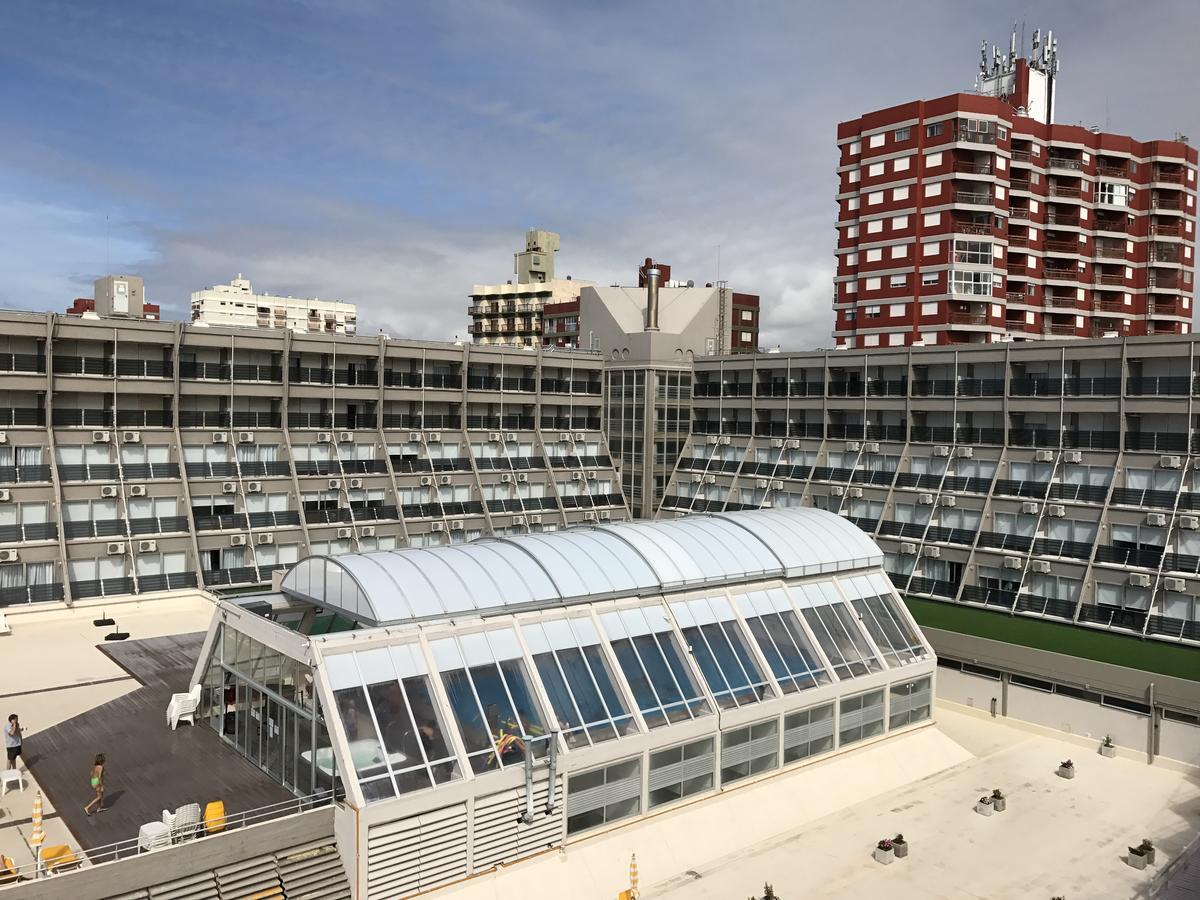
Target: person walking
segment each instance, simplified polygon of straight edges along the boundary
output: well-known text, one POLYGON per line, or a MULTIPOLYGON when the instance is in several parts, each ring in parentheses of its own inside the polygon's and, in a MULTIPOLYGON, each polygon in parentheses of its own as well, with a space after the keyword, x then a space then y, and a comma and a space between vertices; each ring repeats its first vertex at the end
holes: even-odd
POLYGON ((22 745, 23 733, 19 721, 18 714, 10 714, 4 729, 5 744, 7 757, 6 769, 16 769, 16 761, 19 756, 23 761, 22 745))
POLYGON ((96 796, 84 807, 84 811, 90 818, 92 806, 97 805, 97 812, 104 811, 103 803, 104 789, 104 776, 105 758, 104 754, 97 754, 91 771, 90 784, 96 796))

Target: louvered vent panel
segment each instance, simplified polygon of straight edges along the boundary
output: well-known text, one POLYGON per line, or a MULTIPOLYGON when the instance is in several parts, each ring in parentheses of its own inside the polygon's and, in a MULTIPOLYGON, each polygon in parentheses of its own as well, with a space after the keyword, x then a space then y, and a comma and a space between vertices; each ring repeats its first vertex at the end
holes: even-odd
POLYGON ((208 871, 186 878, 161 884, 150 888, 149 895, 152 900, 219 900, 220 896, 214 872, 208 871))
POLYGON ((560 842, 562 822, 562 786, 561 779, 556 782, 556 796, 558 800, 554 813, 546 814, 548 787, 544 776, 541 781, 535 782, 534 808, 534 821, 528 826, 517 821, 526 809, 524 787, 506 791, 476 799, 473 838, 473 870, 479 872, 539 851, 560 842))
POLYGON ((325 843, 295 849, 275 858, 285 896, 289 900, 347 900, 350 896, 350 886, 335 845, 325 843))
POLYGON ((264 900, 276 897, 283 898, 283 893, 274 856, 265 856, 243 861, 227 867, 218 868, 216 871, 220 900, 243 900, 252 896, 264 900))

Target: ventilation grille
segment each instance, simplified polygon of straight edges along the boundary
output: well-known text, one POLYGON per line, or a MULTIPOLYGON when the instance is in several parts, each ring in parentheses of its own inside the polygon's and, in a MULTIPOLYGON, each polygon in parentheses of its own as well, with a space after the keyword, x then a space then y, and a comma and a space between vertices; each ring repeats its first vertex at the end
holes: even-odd
POLYGON ((550 815, 545 812, 548 799, 548 781, 543 773, 541 779, 534 782, 534 821, 528 826, 517 821, 526 809, 524 786, 477 799, 475 803, 475 813, 473 833, 473 870, 477 872, 562 844, 562 782, 559 778, 556 783, 556 810, 550 815))
POLYGON ((370 827, 368 834, 368 897, 373 898, 394 898, 427 889, 467 876, 467 816, 465 804, 457 804, 393 822, 370 827))

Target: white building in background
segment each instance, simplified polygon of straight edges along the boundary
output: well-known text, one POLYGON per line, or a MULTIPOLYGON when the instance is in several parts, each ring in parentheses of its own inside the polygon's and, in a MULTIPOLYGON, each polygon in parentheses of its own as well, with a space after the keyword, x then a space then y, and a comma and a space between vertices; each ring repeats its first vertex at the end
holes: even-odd
POLYGON ((254 293, 250 281, 240 274, 228 284, 220 284, 191 294, 192 322, 214 326, 285 329, 302 333, 355 334, 357 325, 356 305, 342 301, 287 297, 254 293))

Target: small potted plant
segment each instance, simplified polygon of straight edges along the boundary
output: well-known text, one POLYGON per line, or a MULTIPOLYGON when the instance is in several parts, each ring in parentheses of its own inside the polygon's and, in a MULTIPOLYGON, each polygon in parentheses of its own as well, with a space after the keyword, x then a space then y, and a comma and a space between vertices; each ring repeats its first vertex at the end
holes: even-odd
POLYGON ((1110 735, 1106 735, 1104 738, 1100 747, 1100 752, 1102 756, 1110 758, 1115 757, 1115 746, 1110 735))
POLYGON ((994 811, 993 801, 991 796, 985 796, 980 798, 975 805, 975 811, 980 814, 986 816, 991 816, 994 811))
POLYGON ((903 835, 898 833, 892 840, 893 848, 896 858, 906 858, 908 854, 908 844, 903 835))
POLYGON ((1068 759, 1061 762, 1057 770, 1057 775, 1063 778, 1072 779, 1075 777, 1075 768, 1072 760, 1068 759))
POLYGON ((873 853, 875 860, 881 864, 888 865, 895 861, 895 850, 893 841, 889 839, 883 839, 878 841, 873 853))
POLYGON ((1006 808, 1006 798, 999 788, 992 790, 991 799, 993 809, 997 812, 1003 812, 1006 808))
POLYGON ((1147 838, 1143 838, 1138 848, 1141 850, 1149 865, 1155 865, 1156 861, 1156 850, 1151 840, 1147 838))
POLYGON ((1128 847, 1127 864, 1136 869, 1144 870, 1148 863, 1148 859, 1143 849, 1140 845, 1136 847, 1128 847))

